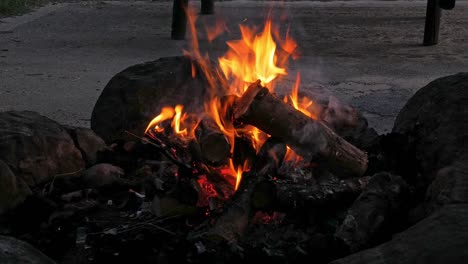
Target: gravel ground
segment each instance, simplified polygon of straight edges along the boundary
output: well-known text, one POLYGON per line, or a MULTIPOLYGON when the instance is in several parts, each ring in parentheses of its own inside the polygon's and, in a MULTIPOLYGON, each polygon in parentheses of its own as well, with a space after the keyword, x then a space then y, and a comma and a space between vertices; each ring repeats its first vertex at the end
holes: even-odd
MULTIPOLYGON (((244 21, 260 24, 272 6, 274 19, 287 18, 281 23, 291 25, 291 35, 298 41, 302 56, 291 64, 291 71, 300 70, 303 76, 302 89, 320 89, 325 94, 331 94, 353 105, 363 112, 373 126, 382 134, 389 131, 398 112, 412 94, 433 79, 446 75, 468 70, 468 1, 458 1, 455 10, 443 11, 439 46, 425 47, 421 45, 423 34, 426 1, 366 2, 285 2, 231 1, 216 3, 216 15, 200 17, 198 25, 209 24, 222 16, 232 32, 211 44, 201 35, 201 47, 215 56, 225 51, 224 40, 238 38, 236 25, 244 21)), ((18 17, 0 19, 0 110, 34 110, 63 123, 88 127, 92 109, 100 93, 111 77, 128 66, 165 56, 180 55, 187 42, 170 40, 172 2, 89 1, 73 3, 61 3, 43 7, 34 12, 18 17)), ((195 8, 199 9, 199 2, 190 2, 195 8)), ((292 76, 285 81, 288 85, 294 81, 292 76)))

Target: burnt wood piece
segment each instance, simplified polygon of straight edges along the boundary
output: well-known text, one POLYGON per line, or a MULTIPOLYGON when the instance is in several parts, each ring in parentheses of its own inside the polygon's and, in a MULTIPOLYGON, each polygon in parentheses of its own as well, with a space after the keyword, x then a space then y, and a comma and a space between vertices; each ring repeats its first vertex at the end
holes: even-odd
POLYGON ((356 198, 366 187, 371 177, 362 177, 310 185, 302 183, 297 183, 281 180, 275 181, 276 196, 276 200, 275 204, 279 210, 291 211, 302 207, 321 206, 335 202, 345 201, 344 200, 356 198))
POLYGON ((227 160, 230 154, 230 145, 226 137, 219 128, 214 121, 210 118, 206 117, 200 121, 199 125, 196 130, 196 134, 197 140, 200 146, 201 153, 204 160, 213 163, 218 163, 227 160))
MULTIPOLYGON (((267 174, 260 173, 266 171, 265 166, 271 166, 269 162, 256 165, 254 164, 252 168, 249 172, 242 175, 242 180, 238 189, 234 195, 226 205, 223 213, 215 220, 214 225, 209 226, 207 230, 192 232, 189 236, 189 240, 196 240, 201 239, 207 242, 218 244, 224 242, 231 244, 235 244, 243 235, 249 223, 249 221, 254 212, 254 208, 252 199, 256 191, 258 186, 268 180, 267 174)), ((280 142, 276 143, 270 144, 264 144, 259 152, 260 155, 266 155, 270 157, 275 150, 279 150, 281 152, 280 148, 275 148, 276 144, 283 144, 280 142)), ((268 157, 262 157, 258 156, 257 160, 262 161, 268 160, 268 157)), ((274 155, 281 155, 279 153, 274 155)))
POLYGON ((439 0, 428 0, 427 4, 426 15, 423 45, 427 46, 436 45, 438 42, 439 36, 440 20, 441 14, 441 10, 439 6, 439 0))
POLYGON ((186 13, 188 5, 188 0, 174 0, 173 6, 172 27, 171 34, 171 38, 175 40, 181 40, 185 39, 186 30, 187 26, 187 15, 186 13))
POLYGON ((251 85, 241 98, 236 102, 233 112, 234 118, 241 121, 254 126, 273 136, 282 140, 299 154, 306 159, 311 159, 327 168, 337 176, 342 178, 351 177, 359 177, 363 175, 367 168, 368 159, 367 154, 354 146, 339 136, 323 123, 312 119, 272 94, 257 81, 251 85))
POLYGON ((409 199, 409 187, 405 181, 399 176, 386 172, 382 172, 372 176, 366 188, 354 202, 348 211, 347 215, 335 235, 338 239, 344 242, 352 253, 377 244, 389 239, 393 231, 392 228, 398 229, 401 219, 405 212, 404 207, 409 199))
POLYGON ((214 0, 201 0, 201 14, 203 15, 210 14, 214 14, 214 0))

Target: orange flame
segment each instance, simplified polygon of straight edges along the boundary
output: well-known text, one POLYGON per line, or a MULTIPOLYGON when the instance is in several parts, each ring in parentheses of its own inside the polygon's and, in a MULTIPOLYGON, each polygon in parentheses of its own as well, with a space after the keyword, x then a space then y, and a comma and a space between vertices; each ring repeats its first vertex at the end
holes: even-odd
POLYGON ((174 132, 182 137, 188 136, 187 135, 187 129, 185 128, 182 130, 180 129, 181 125, 181 119, 185 119, 186 115, 182 116, 183 105, 176 105, 175 108, 175 115, 172 121, 171 125, 174 129, 174 132))
POLYGON ((298 72, 296 77, 296 81, 291 91, 291 93, 288 101, 288 97, 285 97, 284 100, 286 102, 290 101, 294 108, 300 111, 313 119, 317 120, 317 118, 316 114, 308 110, 313 105, 313 101, 308 98, 304 96, 301 101, 299 101, 298 94, 300 83, 300 73, 298 72))
POLYGON ((287 75, 285 67, 286 59, 294 50, 293 46, 294 41, 290 40, 284 41, 285 45, 286 56, 283 56, 279 61, 276 53, 277 47, 272 35, 272 22, 268 19, 265 24, 264 31, 257 35, 255 29, 240 25, 242 39, 226 42, 230 49, 224 56, 218 59, 220 67, 228 79, 233 79, 231 85, 231 92, 238 95, 242 94, 246 88, 248 84, 260 79, 262 84, 266 86, 281 75, 287 75), (279 66, 278 61, 283 62, 279 66))
POLYGON ((174 109, 171 107, 163 107, 160 114, 153 119, 152 120, 147 127, 145 131, 145 135, 153 126, 155 131, 160 132, 164 131, 164 128, 159 127, 159 125, 160 123, 173 117, 174 115, 174 109))
POLYGON ((248 161, 244 162, 243 166, 238 166, 237 169, 236 169, 232 159, 229 159, 229 163, 230 175, 236 178, 235 187, 234 185, 234 190, 237 191, 237 190, 240 185, 241 180, 242 180, 242 173, 249 170, 248 161))

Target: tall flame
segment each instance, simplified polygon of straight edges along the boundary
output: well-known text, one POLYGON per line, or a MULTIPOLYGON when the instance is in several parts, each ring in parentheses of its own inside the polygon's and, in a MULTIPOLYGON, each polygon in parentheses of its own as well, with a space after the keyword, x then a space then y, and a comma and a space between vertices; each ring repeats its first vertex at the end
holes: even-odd
POLYGON ((280 75, 288 75, 285 68, 286 58, 294 51, 292 40, 283 41, 287 45, 285 49, 286 55, 279 60, 276 53, 277 47, 272 35, 272 21, 268 19, 263 30, 260 34, 256 34, 255 29, 240 25, 240 29, 242 37, 240 40, 228 41, 227 44, 230 49, 224 56, 218 59, 220 67, 228 79, 232 79, 231 88, 231 92, 237 95, 241 95, 245 90, 248 84, 256 81, 261 80, 262 85, 267 86, 280 75), (277 63, 281 61, 281 66, 277 63))

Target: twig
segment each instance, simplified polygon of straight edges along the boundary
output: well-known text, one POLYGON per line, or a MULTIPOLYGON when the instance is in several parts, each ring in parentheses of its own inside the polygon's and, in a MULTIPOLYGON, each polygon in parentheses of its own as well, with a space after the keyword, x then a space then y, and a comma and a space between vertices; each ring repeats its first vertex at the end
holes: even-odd
POLYGON ((130 132, 126 130, 124 132, 136 138, 140 139, 140 140, 153 146, 157 149, 170 160, 178 166, 181 167, 183 167, 183 169, 192 169, 192 167, 188 164, 185 163, 181 161, 175 157, 167 150, 166 145, 161 142, 161 145, 155 144, 157 143, 152 142, 148 139, 144 137, 141 137, 130 132))

